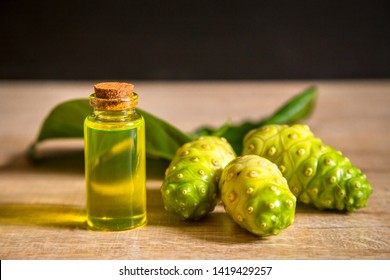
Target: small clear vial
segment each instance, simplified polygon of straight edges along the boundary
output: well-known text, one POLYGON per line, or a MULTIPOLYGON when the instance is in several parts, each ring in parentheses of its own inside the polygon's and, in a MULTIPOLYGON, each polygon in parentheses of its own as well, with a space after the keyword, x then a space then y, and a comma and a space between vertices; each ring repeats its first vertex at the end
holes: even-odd
POLYGON ((93 112, 85 119, 84 126, 85 167, 87 222, 88 228, 94 230, 125 230, 139 227, 145 224, 147 220, 146 211, 146 169, 145 146, 145 125, 143 117, 135 109, 138 103, 138 96, 133 90, 133 85, 127 83, 109 82, 94 85, 95 92, 90 95, 90 104, 93 108, 93 112))

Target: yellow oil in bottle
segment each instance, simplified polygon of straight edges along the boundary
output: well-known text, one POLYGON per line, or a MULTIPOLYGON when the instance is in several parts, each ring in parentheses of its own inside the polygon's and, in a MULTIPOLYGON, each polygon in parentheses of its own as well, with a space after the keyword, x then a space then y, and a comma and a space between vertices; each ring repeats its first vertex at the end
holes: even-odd
POLYGON ((138 227, 146 224, 146 191, 145 140, 144 119, 133 109, 112 111, 108 110, 95 110, 93 114, 86 118, 84 126, 85 148, 85 160, 87 224, 90 229, 99 230, 124 230, 138 227))

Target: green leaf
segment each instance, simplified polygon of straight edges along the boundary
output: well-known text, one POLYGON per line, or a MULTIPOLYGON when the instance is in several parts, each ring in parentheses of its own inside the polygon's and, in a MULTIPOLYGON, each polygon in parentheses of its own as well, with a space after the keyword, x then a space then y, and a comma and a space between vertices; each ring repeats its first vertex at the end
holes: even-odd
POLYGON ((313 111, 317 94, 317 89, 315 86, 311 86, 290 100, 286 103, 272 115, 266 119, 262 121, 261 125, 274 124, 290 124, 295 123, 310 116, 313 111))
POLYGON ((57 105, 54 109, 51 110, 43 122, 35 142, 31 145, 28 151, 28 157, 33 161, 38 161, 37 149, 40 142, 52 139, 75 138, 83 138, 83 126, 84 120, 89 113, 90 115, 91 109, 88 99, 73 99, 75 100, 66 101, 57 105))
POLYGON ((88 114, 90 114, 92 110, 88 99, 77 99, 73 100, 67 101, 56 106, 49 114, 45 119, 42 126, 37 139, 36 142, 40 142, 44 140, 50 139, 61 138, 74 138, 83 137, 83 126, 84 120, 88 114))
POLYGON ((231 125, 228 123, 217 129, 213 129, 209 127, 204 127, 196 131, 193 135, 217 135, 225 137, 232 146, 237 154, 241 154, 242 150, 242 142, 245 135, 247 133, 251 130, 267 124, 291 124, 302 120, 308 117, 313 111, 317 94, 317 89, 314 85, 306 89, 289 100, 274 113, 266 119, 262 119, 254 122, 244 122, 238 125, 231 125))
MULTIPOLYGON (((83 138, 83 123, 87 115, 91 113, 91 109, 88 99, 77 99, 64 102, 56 106, 45 119, 36 140, 31 147, 29 151, 29 155, 32 159, 36 158, 36 150, 39 143, 45 140, 64 138, 83 138)), ((192 138, 175 127, 155 116, 140 109, 137 109, 140 114, 142 114, 145 120, 146 142, 146 156, 155 159, 160 159, 171 160, 179 147, 185 143, 191 141, 192 138)))
POLYGON ((155 158, 160 158, 168 160, 171 160, 174 156, 178 148, 189 141, 193 140, 190 136, 181 131, 177 128, 163 120, 150 114, 148 112, 137 109, 143 116, 145 120, 146 128, 146 153, 148 157, 155 158))

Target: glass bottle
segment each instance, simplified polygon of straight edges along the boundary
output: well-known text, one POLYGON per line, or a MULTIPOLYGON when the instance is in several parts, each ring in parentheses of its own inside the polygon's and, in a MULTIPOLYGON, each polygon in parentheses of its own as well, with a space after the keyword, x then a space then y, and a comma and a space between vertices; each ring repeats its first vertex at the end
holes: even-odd
POLYGON ((95 230, 124 230, 138 227, 146 224, 146 169, 145 146, 145 125, 143 117, 135 109, 138 103, 138 95, 133 92, 133 84, 110 82, 108 83, 101 83, 94 86, 95 92, 90 95, 90 104, 93 108, 93 112, 85 119, 84 129, 85 162, 87 222, 88 228, 95 230))

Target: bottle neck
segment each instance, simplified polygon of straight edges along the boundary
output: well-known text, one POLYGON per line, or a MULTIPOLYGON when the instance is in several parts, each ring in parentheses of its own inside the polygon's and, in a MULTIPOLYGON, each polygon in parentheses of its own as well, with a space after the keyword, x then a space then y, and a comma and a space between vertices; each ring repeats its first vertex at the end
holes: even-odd
POLYGON ((95 119, 97 121, 111 122, 115 122, 132 121, 137 119, 141 116, 136 112, 135 108, 131 108, 126 110, 117 110, 113 111, 109 110, 103 110, 94 108, 93 111, 92 115, 95 119))

